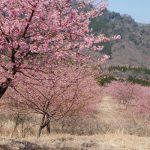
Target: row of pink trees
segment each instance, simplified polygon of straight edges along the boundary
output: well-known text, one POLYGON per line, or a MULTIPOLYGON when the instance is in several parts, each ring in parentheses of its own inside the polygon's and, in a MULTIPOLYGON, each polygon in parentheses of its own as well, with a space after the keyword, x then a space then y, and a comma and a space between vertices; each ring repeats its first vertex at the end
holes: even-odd
POLYGON ((105 92, 113 97, 118 103, 118 100, 120 104, 126 105, 126 107, 129 111, 130 110, 137 112, 148 113, 150 112, 150 87, 147 87, 136 84, 133 84, 125 82, 120 82, 116 81, 118 82, 113 82, 106 87, 106 91, 105 92))

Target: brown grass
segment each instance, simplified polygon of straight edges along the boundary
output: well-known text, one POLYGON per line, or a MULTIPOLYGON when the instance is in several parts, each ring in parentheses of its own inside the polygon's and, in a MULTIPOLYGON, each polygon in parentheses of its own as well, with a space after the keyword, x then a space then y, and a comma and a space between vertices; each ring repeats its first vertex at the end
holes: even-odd
MULTIPOLYGON (((65 118, 57 122, 52 122, 51 125, 51 132, 54 133, 59 133, 81 135, 82 135, 105 134, 110 133, 122 132, 126 134, 129 134, 141 136, 149 136, 150 134, 150 121, 148 120, 148 116, 145 116, 141 114, 132 113, 132 112, 121 111, 119 106, 115 101, 111 99, 111 97, 106 96, 99 105, 98 108, 99 108, 98 113, 94 114, 93 116, 85 117, 71 117, 65 118)), ((12 133, 14 129, 15 125, 15 120, 9 116, 6 116, 1 114, 0 119, 1 117, 0 124, 0 134, 7 137, 12 137, 10 136, 21 138, 21 137, 36 136, 39 127, 40 121, 40 117, 35 115, 31 118, 29 117, 19 124, 13 134, 12 136, 12 133)), ((42 132, 45 136, 46 132, 46 131, 42 132)))
POLYGON ((11 137, 15 124, 14 120, 8 116, 1 115, 0 128, 0 132, 1 136, 0 141, 0 150, 30 150, 34 149, 39 150, 84 150, 150 150, 150 137, 145 137, 150 135, 150 125, 148 119, 146 120, 146 116, 139 114, 128 113, 124 111, 120 111, 120 106, 111 99, 112 98, 107 96, 103 98, 103 101, 98 105, 99 112, 92 116, 86 118, 82 117, 66 118, 58 122, 53 122, 51 125, 51 129, 52 133, 49 135, 46 134, 46 131, 44 131, 41 138, 36 138, 37 131, 39 126, 38 121, 39 123, 39 118, 35 119, 25 120, 22 131, 22 125, 23 124, 19 124, 12 137, 11 137), (25 138, 22 138, 22 132, 24 133, 25 138))
POLYGON ((96 135, 90 136, 79 136, 64 134, 53 134, 50 136, 43 136, 39 139, 34 137, 30 137, 23 139, 11 139, 7 140, 6 138, 1 138, 0 143, 0 148, 3 149, 7 147, 10 150, 18 150, 16 149, 23 150, 27 149, 32 150, 81 150, 149 150, 150 148, 150 138, 140 137, 122 134, 121 133, 117 133, 115 134, 96 135))

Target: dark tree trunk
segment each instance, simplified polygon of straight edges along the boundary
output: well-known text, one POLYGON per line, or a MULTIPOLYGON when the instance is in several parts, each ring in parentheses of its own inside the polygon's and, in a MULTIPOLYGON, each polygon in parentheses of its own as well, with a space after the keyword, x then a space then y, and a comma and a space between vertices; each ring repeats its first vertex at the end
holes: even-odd
POLYGON ((4 95, 8 88, 11 82, 11 79, 9 77, 5 82, 0 85, 0 97, 1 99, 3 95, 4 95))
POLYGON ((38 136, 39 138, 41 134, 43 129, 46 127, 46 128, 49 134, 50 132, 50 128, 49 123, 51 122, 45 121, 42 125, 41 124, 38 132, 38 136))
POLYGON ((36 136, 40 137, 43 127, 43 126, 45 119, 45 115, 44 113, 42 118, 40 127, 38 131, 38 135, 36 136))
POLYGON ((50 134, 51 130, 50 125, 50 120, 47 124, 46 129, 48 134, 50 134))
POLYGON ((0 98, 2 98, 2 97, 5 93, 8 88, 8 86, 5 87, 1 86, 0 87, 0 98))
POLYGON ((41 125, 38 131, 38 137, 40 137, 42 130, 43 129, 41 125))
POLYGON ((50 134, 50 120, 49 115, 46 115, 44 113, 42 118, 40 127, 38 131, 38 136, 39 138, 41 134, 43 129, 46 128, 48 134, 50 134))

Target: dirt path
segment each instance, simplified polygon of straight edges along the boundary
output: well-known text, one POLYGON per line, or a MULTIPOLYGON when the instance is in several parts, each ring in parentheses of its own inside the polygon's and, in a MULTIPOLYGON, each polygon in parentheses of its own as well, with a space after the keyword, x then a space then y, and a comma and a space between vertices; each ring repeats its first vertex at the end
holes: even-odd
POLYGON ((111 112, 115 113, 118 112, 118 108, 119 108, 117 103, 115 103, 113 99, 111 99, 113 98, 109 96, 105 96, 105 98, 104 96, 100 104, 100 112, 107 113, 111 113, 109 112, 113 113, 111 112))
POLYGON ((99 106, 99 116, 98 114, 99 119, 104 121, 106 122, 110 122, 112 123, 117 122, 122 119, 122 117, 123 113, 119 110, 119 107, 117 103, 114 103, 116 102, 112 99, 113 98, 109 96, 105 96, 105 98, 104 96, 99 106))

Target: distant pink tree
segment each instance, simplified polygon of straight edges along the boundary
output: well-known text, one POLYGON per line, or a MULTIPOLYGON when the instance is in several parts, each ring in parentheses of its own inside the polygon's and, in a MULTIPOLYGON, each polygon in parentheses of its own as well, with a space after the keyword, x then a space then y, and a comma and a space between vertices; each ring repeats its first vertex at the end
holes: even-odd
POLYGON ((136 91, 135 86, 129 83, 121 82, 112 82, 111 85, 110 83, 106 89, 107 93, 109 93, 112 97, 118 101, 120 102, 118 103, 125 104, 130 104, 135 97, 136 93, 136 91))
MULTIPOLYGON (((77 60, 83 54, 83 49, 92 49, 97 51, 102 50, 103 46, 97 46, 97 43, 106 42, 111 40, 120 38, 120 36, 116 36, 109 38, 101 34, 95 37, 92 31, 89 27, 90 19, 98 16, 102 14, 102 10, 105 9, 105 5, 101 4, 96 7, 92 7, 88 10, 85 11, 86 5, 87 7, 89 1, 79 0, 76 1, 68 0, 6 0, 1 0, 0 3, 0 99, 11 84, 14 79, 20 74, 26 73, 30 70, 34 70, 35 72, 43 70, 40 68, 49 62, 49 66, 54 62, 70 58, 77 60)), ((82 57, 83 61, 89 57, 82 57)), ((106 55, 102 60, 103 62, 105 57, 107 59, 106 55)))
POLYGON ((127 106, 126 108, 136 112, 150 113, 150 87, 146 87, 136 84, 127 83, 123 82, 120 82, 116 81, 118 82, 113 82, 106 87, 105 92, 113 97, 113 99, 120 103, 125 105, 127 106))

